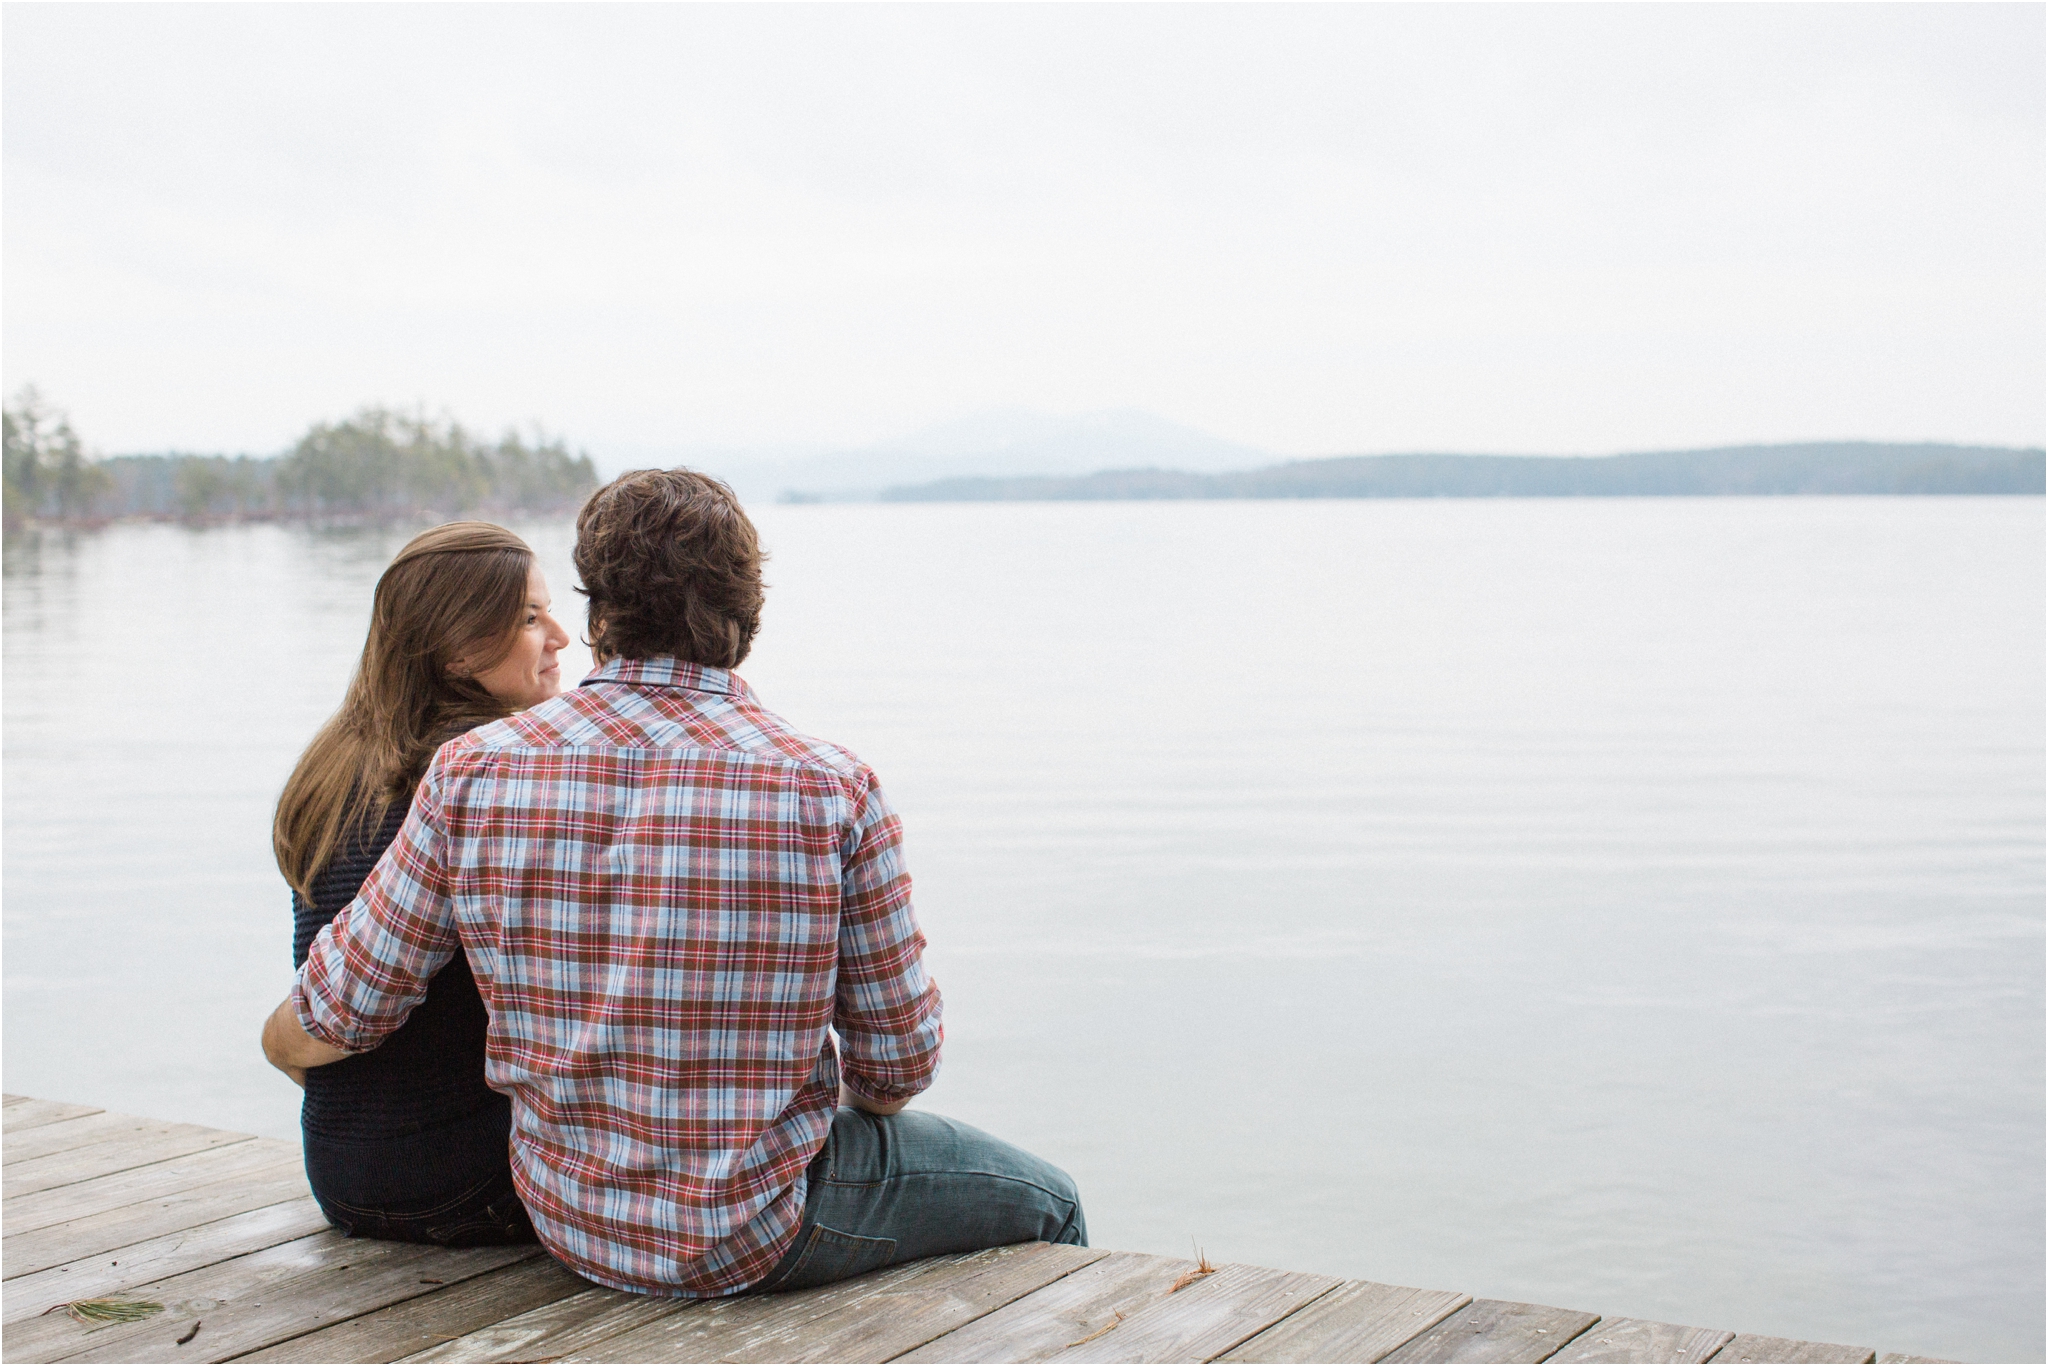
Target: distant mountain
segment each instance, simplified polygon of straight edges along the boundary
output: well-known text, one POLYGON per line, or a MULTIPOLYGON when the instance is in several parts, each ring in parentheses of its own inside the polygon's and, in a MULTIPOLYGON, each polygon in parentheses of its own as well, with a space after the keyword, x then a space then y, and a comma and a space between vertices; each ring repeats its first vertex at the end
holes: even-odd
POLYGON ((879 496, 885 501, 1129 500, 1139 499, 1796 495, 1809 494, 2043 494, 2048 462, 2040 448, 1844 442, 1748 446, 1588 457, 1410 454, 1341 457, 1291 462, 1251 470, 1210 474, 1163 468, 1123 468, 1079 477, 951 478, 888 488, 879 496))
POLYGON ((943 479, 1082 474, 1112 466, 1157 465, 1201 472, 1247 469, 1272 460, 1272 453, 1230 442, 1133 409, 1061 416, 1020 409, 985 412, 931 427, 901 438, 852 449, 751 452, 732 448, 684 452, 683 462, 723 477, 748 501, 785 497, 800 501, 830 501, 873 498, 888 486, 943 479))

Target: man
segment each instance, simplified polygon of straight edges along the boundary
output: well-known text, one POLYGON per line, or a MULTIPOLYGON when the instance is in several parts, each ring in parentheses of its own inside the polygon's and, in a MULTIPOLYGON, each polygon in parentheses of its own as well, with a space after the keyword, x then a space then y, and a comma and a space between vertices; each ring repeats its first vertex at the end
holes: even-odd
POLYGON ((750 652, 763 598, 756 530, 724 484, 685 470, 630 472, 595 493, 579 515, 575 563, 587 594, 595 671, 578 689, 445 744, 431 764, 398 836, 353 903, 315 940, 292 991, 264 1026, 265 1055, 289 1073, 371 1049, 402 1022, 437 969, 464 951, 490 1016, 485 1079, 512 1099, 511 1165, 541 1242, 577 1272, 609 1286, 654 1294, 701 1296, 816 1285, 916 1257, 1038 1239, 1086 1244, 1085 1223, 1073 1182, 1056 1168, 965 1125, 903 1107, 933 1079, 942 1036, 939 992, 926 976, 896 818, 871 771, 849 752, 794 732, 731 672, 750 652))

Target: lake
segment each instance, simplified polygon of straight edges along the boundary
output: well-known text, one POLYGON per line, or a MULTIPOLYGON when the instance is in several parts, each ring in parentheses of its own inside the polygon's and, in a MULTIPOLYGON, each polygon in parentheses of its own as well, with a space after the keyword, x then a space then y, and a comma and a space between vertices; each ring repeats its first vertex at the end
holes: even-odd
MULTIPOLYGON (((747 678, 770 708, 868 759, 899 807, 948 1026, 946 1065, 923 1103, 1033 1148, 1078 1178, 1097 1245, 1268 1265, 1967 1360, 2041 1360, 2044 1349, 2044 513, 2037 497, 763 506, 770 604, 747 678)), ((371 585, 408 530, 131 526, 14 538, 4 572, 5 1088, 290 1138, 298 1093, 259 1057, 257 1026, 290 982, 290 910, 267 847, 271 805, 298 751, 338 701, 365 627, 371 585)), ((526 525, 571 629, 579 627, 566 521, 526 525)))

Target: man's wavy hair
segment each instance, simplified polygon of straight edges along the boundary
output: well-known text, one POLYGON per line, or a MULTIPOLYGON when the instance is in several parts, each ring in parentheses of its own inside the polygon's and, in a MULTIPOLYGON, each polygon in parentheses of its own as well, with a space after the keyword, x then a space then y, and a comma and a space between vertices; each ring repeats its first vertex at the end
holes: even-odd
POLYGON ((704 666, 733 669, 747 657, 757 630, 764 597, 761 550, 756 530, 729 487, 710 476, 679 468, 626 472, 593 493, 579 512, 573 561, 589 604, 589 643, 598 661, 672 656, 704 666))

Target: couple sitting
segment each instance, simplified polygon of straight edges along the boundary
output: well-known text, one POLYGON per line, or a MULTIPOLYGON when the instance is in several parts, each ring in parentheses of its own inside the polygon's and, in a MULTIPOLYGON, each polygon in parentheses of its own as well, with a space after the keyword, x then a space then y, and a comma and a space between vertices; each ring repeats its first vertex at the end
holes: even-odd
POLYGON ((308 747, 281 798, 274 832, 278 862, 295 890, 297 980, 263 1029, 265 1056, 303 1085, 306 1170, 324 1213, 351 1234, 461 1245, 535 1238, 582 1276, 619 1289, 682 1297, 808 1287, 914 1258, 1034 1240, 1086 1244, 1076 1187, 1061 1170, 968 1126, 903 1106, 932 1081, 942 1037, 939 991, 925 974, 899 825, 871 770, 845 750, 795 732, 731 672, 749 653, 763 598, 757 533, 725 485, 682 469, 626 474, 593 495, 579 514, 574 561, 587 594, 595 673, 563 694, 555 653, 568 642, 525 542, 489 523, 454 522, 413 539, 379 580, 364 656, 341 709, 308 747))

